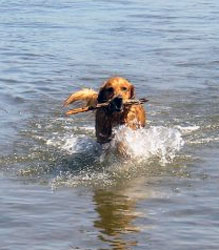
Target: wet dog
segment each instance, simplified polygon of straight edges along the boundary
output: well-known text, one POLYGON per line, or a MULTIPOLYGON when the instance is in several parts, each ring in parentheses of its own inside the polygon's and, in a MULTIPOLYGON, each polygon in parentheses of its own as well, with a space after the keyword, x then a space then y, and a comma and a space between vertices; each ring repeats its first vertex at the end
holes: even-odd
POLYGON ((123 105, 125 101, 130 99, 134 99, 135 95, 135 89, 133 85, 127 80, 121 77, 112 77, 105 82, 100 89, 98 93, 91 89, 83 89, 72 94, 65 100, 64 105, 66 106, 76 101, 86 101, 86 106, 95 105, 101 103, 109 102, 109 105, 106 107, 102 107, 96 110, 96 118, 95 125, 97 141, 102 144, 106 143, 111 141, 113 136, 113 128, 120 125, 124 125, 134 130, 145 126, 146 114, 143 106, 139 104, 126 106, 127 105, 123 105))

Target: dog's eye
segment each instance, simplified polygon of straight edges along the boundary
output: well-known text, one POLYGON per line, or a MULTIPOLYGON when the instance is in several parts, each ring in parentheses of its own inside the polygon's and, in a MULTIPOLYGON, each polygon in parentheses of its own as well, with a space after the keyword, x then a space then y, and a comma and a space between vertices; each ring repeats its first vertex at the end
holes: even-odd
POLYGON ((127 92, 127 87, 122 87, 121 90, 125 92, 126 90, 127 92))
POLYGON ((111 87, 110 87, 105 90, 108 92, 113 92, 113 88, 111 87))

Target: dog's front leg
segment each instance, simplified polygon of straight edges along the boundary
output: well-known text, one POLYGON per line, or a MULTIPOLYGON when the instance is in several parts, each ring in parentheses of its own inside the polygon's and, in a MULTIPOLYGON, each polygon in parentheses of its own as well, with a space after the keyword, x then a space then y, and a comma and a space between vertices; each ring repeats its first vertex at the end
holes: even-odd
POLYGON ((101 108, 96 111, 96 125, 95 123, 96 132, 97 142, 102 143, 106 143, 111 141, 112 137, 112 117, 109 116, 104 108, 101 108))

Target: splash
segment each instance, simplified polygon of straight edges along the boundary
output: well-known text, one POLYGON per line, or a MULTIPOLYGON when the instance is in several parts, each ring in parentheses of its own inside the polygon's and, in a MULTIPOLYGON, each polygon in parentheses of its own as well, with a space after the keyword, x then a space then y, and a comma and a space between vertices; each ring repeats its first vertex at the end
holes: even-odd
POLYGON ((84 159, 88 155, 94 154, 92 156, 98 157, 101 163, 109 159, 109 155, 113 155, 116 151, 118 144, 122 143, 124 146, 126 151, 125 154, 129 156, 130 159, 134 159, 140 161, 146 161, 155 160, 159 162, 159 164, 164 165, 173 161, 177 153, 182 147, 184 144, 181 133, 178 129, 174 128, 169 128, 161 126, 153 126, 149 128, 145 128, 137 130, 133 130, 125 126, 120 126, 114 131, 115 135, 111 143, 103 145, 102 147, 92 138, 86 135, 67 134, 62 137, 55 136, 51 139, 48 139, 46 143, 49 145, 52 145, 56 147, 70 155, 77 154, 81 154, 84 159))
MULTIPOLYGON (((156 126, 135 131, 131 130, 123 125, 115 130, 115 136, 112 142, 101 147, 96 143, 95 139, 92 139, 87 136, 78 135, 74 135, 70 138, 65 138, 59 146, 60 149, 66 152, 75 158, 76 154, 80 159, 77 164, 81 164, 81 159, 83 159, 83 163, 85 167, 81 168, 77 175, 75 171, 63 171, 57 176, 53 180, 51 184, 53 189, 61 185, 73 187, 80 185, 87 186, 87 185, 98 186, 114 185, 116 183, 121 183, 126 180, 132 179, 140 173, 144 173, 148 175, 152 174, 156 171, 161 171, 160 167, 172 162, 173 162, 178 152, 184 144, 180 131, 174 128, 169 128, 161 126, 156 126), (129 157, 118 156, 115 152, 117 151, 117 145, 121 142, 126 145, 126 152, 129 157)), ((57 139, 55 143, 57 144, 57 139)))
POLYGON ((37 140, 40 146, 40 152, 38 147, 31 148, 32 154, 28 154, 28 158, 24 170, 22 167, 22 176, 34 176, 34 174, 42 179, 45 176, 54 188, 59 186, 98 185, 113 185, 131 179, 136 176, 143 175, 158 174, 166 169, 162 167, 175 161, 184 143, 182 136, 182 132, 176 128, 170 128, 162 126, 152 126, 134 131, 124 126, 120 126, 114 130, 115 135, 111 143, 102 145, 98 144, 94 135, 94 130, 83 128, 73 130, 55 131, 48 133, 38 133, 37 136, 33 134, 35 140, 37 140), (118 146, 121 142, 125 146, 126 152, 126 156, 118 154, 118 146), (34 164, 35 160, 38 165, 34 164))
POLYGON ((173 128, 169 128, 161 126, 154 126, 146 129, 132 130, 124 126, 119 127, 115 134, 115 137, 112 143, 113 147, 114 147, 120 143, 124 144, 126 149, 126 153, 133 159, 144 160, 144 161, 153 159, 157 159, 162 166, 168 163, 173 161, 177 153, 182 147, 184 144, 181 134, 179 130, 173 128))
POLYGON ((95 140, 85 135, 69 134, 64 135, 66 136, 61 137, 57 136, 53 136, 52 138, 47 140, 46 143, 47 145, 51 145, 60 149, 61 150, 65 151, 69 155, 77 153, 86 153, 96 151, 100 146, 95 140))

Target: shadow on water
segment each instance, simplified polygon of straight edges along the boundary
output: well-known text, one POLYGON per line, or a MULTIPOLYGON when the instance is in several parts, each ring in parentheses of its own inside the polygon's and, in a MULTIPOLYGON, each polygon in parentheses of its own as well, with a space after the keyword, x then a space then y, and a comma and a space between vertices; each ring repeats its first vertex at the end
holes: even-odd
POLYGON ((93 199, 95 203, 96 207, 96 211, 98 214, 98 218, 94 222, 94 227, 99 230, 99 234, 98 238, 103 242, 108 244, 114 249, 126 249, 132 246, 137 246, 137 240, 126 239, 122 236, 125 234, 131 235, 130 234, 139 232, 140 229, 134 225, 134 221, 137 216, 136 213, 136 201, 130 198, 119 192, 102 190, 98 190, 94 192, 93 199))
POLYGON ((150 232, 154 228, 155 224, 154 218, 150 214, 148 208, 142 208, 141 203, 147 204, 145 203, 158 199, 156 201, 168 199, 168 195, 160 190, 157 185, 160 179, 154 176, 140 176, 124 181, 121 185, 121 181, 117 182, 113 188, 100 188, 94 189, 93 199, 98 217, 94 221, 94 226, 98 231, 98 239, 106 245, 110 246, 110 249, 131 249, 134 247, 140 247, 142 238, 137 236, 142 235, 144 239, 144 246, 147 246, 150 232))

